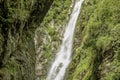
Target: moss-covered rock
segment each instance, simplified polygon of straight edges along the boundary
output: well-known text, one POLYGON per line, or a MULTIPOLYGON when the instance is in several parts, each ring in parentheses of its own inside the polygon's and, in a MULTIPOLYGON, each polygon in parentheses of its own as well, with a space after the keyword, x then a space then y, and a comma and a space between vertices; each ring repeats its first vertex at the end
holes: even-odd
POLYGON ((36 64, 36 72, 37 76, 41 79, 39 80, 45 80, 46 77, 48 72, 51 65, 52 60, 54 59, 55 55, 56 54, 60 44, 61 44, 62 39, 65 28, 65 26, 67 23, 71 9, 73 7, 70 7, 72 3, 72 1, 70 0, 54 0, 54 1, 50 9, 46 15, 41 25, 36 31, 36 38, 35 36, 36 44, 37 57, 36 64))
POLYGON ((52 4, 53 0, 0 0, 0 80, 35 80, 35 51, 34 38, 34 34, 35 30, 40 24, 42 22, 45 15, 49 9, 51 4, 52 4))

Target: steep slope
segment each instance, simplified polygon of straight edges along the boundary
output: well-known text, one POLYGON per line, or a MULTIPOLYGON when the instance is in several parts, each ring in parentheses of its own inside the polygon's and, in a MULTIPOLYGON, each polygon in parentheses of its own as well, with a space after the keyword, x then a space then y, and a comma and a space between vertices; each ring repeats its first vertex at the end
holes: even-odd
POLYGON ((52 5, 53 0, 0 0, 0 80, 35 80, 35 56, 34 37, 34 33, 35 29, 39 26, 48 10, 49 10, 51 3, 52 5))
POLYGON ((61 44, 61 42, 65 28, 65 26, 69 18, 69 14, 71 13, 72 3, 72 1, 70 0, 54 0, 54 1, 50 9, 46 15, 41 25, 36 31, 35 41, 36 43, 36 51, 37 55, 36 58, 37 56, 36 65, 36 74, 40 80, 44 80, 46 77, 48 72, 51 65, 51 63, 55 56, 60 44, 61 44))
POLYGON ((67 71, 66 78, 66 80, 120 80, 120 14, 120 0, 85 0, 83 6, 82 11, 79 17, 78 22, 76 27, 73 52, 73 57, 72 62, 71 62, 67 71))

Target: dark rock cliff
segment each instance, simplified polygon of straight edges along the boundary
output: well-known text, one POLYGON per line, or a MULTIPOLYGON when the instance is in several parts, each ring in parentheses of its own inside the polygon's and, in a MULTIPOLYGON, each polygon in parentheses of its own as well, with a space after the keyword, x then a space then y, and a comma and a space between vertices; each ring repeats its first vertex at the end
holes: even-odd
POLYGON ((35 54, 34 39, 34 33, 35 29, 39 26, 53 1, 54 0, 0 0, 0 80, 35 80, 35 54))

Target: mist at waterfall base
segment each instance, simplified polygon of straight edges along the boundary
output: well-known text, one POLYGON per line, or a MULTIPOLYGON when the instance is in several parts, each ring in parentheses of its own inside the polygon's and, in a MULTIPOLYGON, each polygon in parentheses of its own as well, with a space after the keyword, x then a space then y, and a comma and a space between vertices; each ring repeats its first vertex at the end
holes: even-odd
POLYGON ((70 19, 68 25, 67 24, 66 29, 65 31, 63 40, 59 50, 56 56, 55 60, 52 65, 49 72, 47 77, 46 80, 62 80, 65 74, 66 69, 68 66, 71 60, 71 52, 72 48, 73 40, 74 31, 77 19, 80 12, 81 7, 83 0, 77 0, 75 3, 72 13, 70 17, 70 19))

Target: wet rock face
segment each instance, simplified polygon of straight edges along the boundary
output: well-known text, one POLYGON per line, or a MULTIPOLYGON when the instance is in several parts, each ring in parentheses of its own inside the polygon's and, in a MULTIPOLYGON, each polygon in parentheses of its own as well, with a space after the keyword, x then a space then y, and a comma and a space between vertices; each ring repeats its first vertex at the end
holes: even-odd
POLYGON ((48 10, 49 10, 51 3, 52 5, 53 0, 0 0, 0 80, 35 80, 35 52, 34 37, 34 33, 35 29, 39 26, 48 10))

